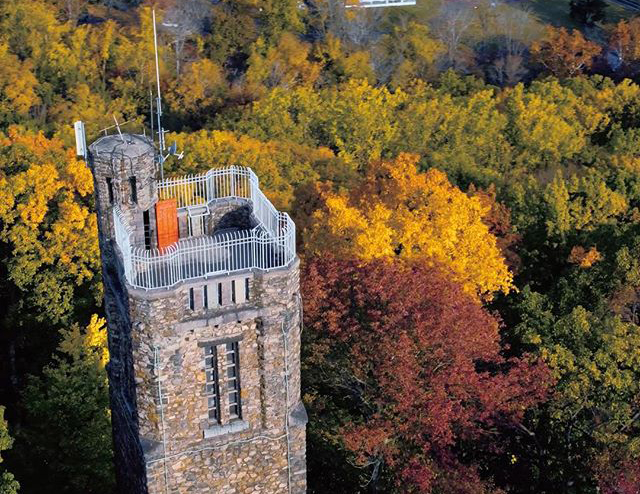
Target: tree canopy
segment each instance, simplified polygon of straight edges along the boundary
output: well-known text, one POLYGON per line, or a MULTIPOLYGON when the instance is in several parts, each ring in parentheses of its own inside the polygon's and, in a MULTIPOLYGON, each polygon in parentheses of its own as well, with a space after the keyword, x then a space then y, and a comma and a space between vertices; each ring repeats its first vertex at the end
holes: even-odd
POLYGON ((308 263, 302 278, 305 304, 307 400, 314 415, 321 416, 339 432, 344 448, 352 452, 357 465, 364 466, 374 482, 386 477, 408 492, 495 492, 489 479, 482 479, 480 464, 464 454, 469 442, 473 444, 476 456, 486 447, 485 455, 509 455, 508 451, 493 450, 486 442, 496 429, 517 428, 526 408, 542 399, 551 380, 545 367, 526 360, 508 360, 501 356, 497 321, 457 284, 447 280, 446 273, 417 262, 406 264, 390 261, 360 263, 326 258, 308 263))

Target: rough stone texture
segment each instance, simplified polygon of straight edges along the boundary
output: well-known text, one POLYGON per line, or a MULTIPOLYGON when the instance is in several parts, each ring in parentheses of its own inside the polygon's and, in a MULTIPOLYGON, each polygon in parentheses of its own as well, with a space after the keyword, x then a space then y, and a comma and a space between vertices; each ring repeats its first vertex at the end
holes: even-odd
MULTIPOLYGON (((165 493, 165 478, 171 492, 256 492, 275 493, 288 491, 289 472, 287 458, 287 419, 290 425, 289 433, 292 492, 305 492, 304 422, 294 424, 287 414, 300 406, 300 391, 298 265, 268 274, 250 272, 243 276, 213 278, 205 283, 209 286, 251 278, 250 301, 234 304, 225 298, 223 306, 209 309, 197 305, 193 312, 189 307, 189 289, 201 290, 205 282, 186 284, 175 291, 175 297, 158 297, 142 292, 132 293, 130 297, 132 319, 136 321, 132 335, 141 434, 150 444, 161 445, 147 453, 150 493, 165 493), (205 380, 203 343, 213 343, 226 339, 239 340, 242 411, 242 421, 247 425, 234 432, 228 416, 227 394, 221 389, 221 425, 209 423, 207 413, 207 402, 204 392, 205 380), (285 338, 287 342, 288 398, 285 392, 285 338), (205 431, 221 431, 206 440, 205 431), (160 408, 159 390, 164 398, 160 408), (166 459, 162 458, 166 447, 166 459)), ((221 343, 219 355, 224 347, 221 343)))
MULTIPOLYGON (((101 218, 102 230, 109 238, 113 238, 111 215, 113 206, 118 206, 133 230, 134 244, 144 245, 143 212, 148 210, 150 215, 150 224, 155 226, 155 204, 158 199, 156 183, 157 173, 153 143, 144 136, 123 134, 124 142, 118 135, 101 137, 89 147, 89 161, 94 177, 95 190, 98 211, 102 212, 101 218), (133 201, 130 179, 135 177, 137 202, 133 201), (112 204, 109 199, 108 179, 111 180, 114 199, 112 204)), ((151 237, 153 248, 157 243, 155 228, 152 228, 151 237)))
MULTIPOLYGON (((250 202, 245 199, 220 199, 211 204, 211 214, 204 218, 192 219, 191 222, 202 222, 201 226, 192 224, 191 231, 193 236, 197 236, 201 234, 208 235, 212 235, 222 231, 235 230, 250 230, 258 224, 252 214, 252 207, 250 202)), ((181 239, 189 236, 189 218, 186 210, 178 212, 179 235, 181 239)))
MULTIPOLYGON (((124 136, 133 142, 123 152, 120 137, 102 138, 90 147, 90 160, 96 185, 111 360, 109 374, 119 492, 135 494, 194 493, 301 493, 306 491, 305 431, 306 415, 300 399, 300 301, 298 260, 288 267, 269 272, 249 271, 183 283, 170 290, 135 290, 125 283, 118 251, 114 246, 111 210, 105 178, 110 176, 119 191, 115 201, 132 221, 145 209, 151 209, 156 200, 153 158, 141 136, 124 136), (238 340, 242 414, 239 420, 230 420, 224 364, 225 343, 238 340), (221 423, 210 422, 205 387, 205 345, 215 345, 218 350, 218 370, 220 377, 221 423), (138 204, 122 200, 130 173, 136 173, 138 187, 138 204), (122 155, 129 166, 121 167, 122 155), (244 291, 248 279, 249 292, 244 291)), ((208 225, 211 232, 233 228, 250 228, 256 224, 247 201, 220 201, 213 205, 208 225)))
POLYGON ((222 230, 235 229, 250 229, 256 226, 256 222, 252 215, 252 209, 250 204, 245 200, 221 200, 216 203, 208 222, 209 231, 215 233, 222 230))

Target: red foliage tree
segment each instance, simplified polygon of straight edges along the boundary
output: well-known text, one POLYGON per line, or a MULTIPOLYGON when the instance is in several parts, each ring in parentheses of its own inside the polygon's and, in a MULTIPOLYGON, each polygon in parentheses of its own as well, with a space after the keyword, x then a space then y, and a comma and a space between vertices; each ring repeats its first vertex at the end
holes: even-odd
POLYGON ((405 492, 429 492, 468 493, 499 492, 479 476, 477 465, 462 458, 464 449, 478 447, 494 453, 501 449, 496 435, 500 428, 517 425, 528 408, 543 399, 551 377, 544 366, 524 360, 508 360, 501 356, 498 321, 440 271, 417 264, 344 261, 324 258, 313 260, 306 265, 302 279, 305 305, 305 349, 306 383, 312 420, 316 412, 329 424, 326 402, 336 403, 336 395, 343 395, 338 401, 351 407, 334 415, 349 418, 334 426, 359 465, 373 465, 374 478, 381 466, 405 492))
POLYGON ((634 457, 627 451, 617 451, 613 448, 603 453, 600 457, 596 459, 596 470, 600 489, 603 494, 638 494, 640 491, 640 460, 634 457))

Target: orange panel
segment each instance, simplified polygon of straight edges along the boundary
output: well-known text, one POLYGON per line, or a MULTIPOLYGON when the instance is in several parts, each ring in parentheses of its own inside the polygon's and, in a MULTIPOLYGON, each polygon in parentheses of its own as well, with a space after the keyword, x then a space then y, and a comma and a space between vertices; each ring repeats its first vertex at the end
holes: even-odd
POLYGON ((177 208, 177 203, 176 199, 159 200, 156 204, 156 216, 157 230, 158 248, 161 249, 165 248, 177 242, 179 238, 177 208))

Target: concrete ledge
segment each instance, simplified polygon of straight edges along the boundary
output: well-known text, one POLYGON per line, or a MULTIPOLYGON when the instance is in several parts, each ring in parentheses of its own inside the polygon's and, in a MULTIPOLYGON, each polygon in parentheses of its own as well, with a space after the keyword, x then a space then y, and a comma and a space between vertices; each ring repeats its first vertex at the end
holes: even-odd
POLYGON ((308 422, 308 416, 306 410, 302 401, 299 401, 297 405, 290 410, 289 415, 289 424, 292 426, 305 426, 308 422))
POLYGON ((163 456, 163 446, 161 442, 143 437, 140 437, 140 442, 143 452, 146 461, 147 461, 159 458, 163 456))
POLYGON ((244 310, 230 310, 213 317, 195 319, 175 324, 175 330, 179 332, 183 331, 187 331, 198 328, 220 325, 232 322, 254 320, 263 316, 263 310, 253 308, 249 308, 244 310))
POLYGON ((203 435, 204 439, 207 439, 221 436, 226 434, 239 432, 245 430, 249 429, 249 423, 245 421, 241 420, 237 420, 224 425, 214 426, 204 430, 203 435))

